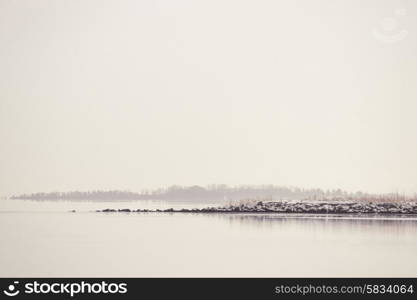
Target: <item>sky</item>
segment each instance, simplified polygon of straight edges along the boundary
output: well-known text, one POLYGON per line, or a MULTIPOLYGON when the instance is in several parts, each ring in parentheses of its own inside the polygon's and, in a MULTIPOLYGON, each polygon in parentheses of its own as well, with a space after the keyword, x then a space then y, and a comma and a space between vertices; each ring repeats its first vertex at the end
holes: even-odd
POLYGON ((350 191, 416 193, 417 186, 417 2, 393 0, 210 0, 110 0, 19 0, 0 0, 0 196, 41 191, 101 190, 116 189, 136 191, 170 185, 243 184, 271 184, 329 189, 341 188, 350 191))

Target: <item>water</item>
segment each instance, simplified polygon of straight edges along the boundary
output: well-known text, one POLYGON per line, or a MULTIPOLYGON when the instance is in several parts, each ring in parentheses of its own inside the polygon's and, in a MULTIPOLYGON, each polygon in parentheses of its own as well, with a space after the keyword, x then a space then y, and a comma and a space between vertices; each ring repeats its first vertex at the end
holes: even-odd
POLYGON ((366 218, 334 216, 330 217, 302 215, 238 214, 197 214, 117 213, 113 214, 95 213, 94 209, 113 208, 154 208, 207 206, 201 203, 194 205, 181 203, 169 204, 162 202, 49 202, 0 200, 0 277, 32 276, 52 277, 56 276, 75 277, 225 277, 328 277, 344 276, 355 277, 417 276, 417 217, 390 217, 366 218), (70 209, 76 209, 77 213, 69 213, 70 209))

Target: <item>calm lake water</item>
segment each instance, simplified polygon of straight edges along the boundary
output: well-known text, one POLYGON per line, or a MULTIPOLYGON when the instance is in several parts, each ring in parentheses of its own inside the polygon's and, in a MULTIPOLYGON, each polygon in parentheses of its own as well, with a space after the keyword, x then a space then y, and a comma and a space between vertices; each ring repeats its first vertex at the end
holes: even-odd
POLYGON ((417 277, 417 217, 364 217, 254 214, 192 214, 122 213, 108 214, 91 212, 96 209, 111 208, 139 208, 202 207, 208 204, 149 202, 52 202, 44 201, 0 200, 0 277, 34 276, 97 277, 218 277, 222 276, 251 277, 271 277, 372 276, 417 277), (77 213, 69 213, 70 209, 76 209, 77 213))

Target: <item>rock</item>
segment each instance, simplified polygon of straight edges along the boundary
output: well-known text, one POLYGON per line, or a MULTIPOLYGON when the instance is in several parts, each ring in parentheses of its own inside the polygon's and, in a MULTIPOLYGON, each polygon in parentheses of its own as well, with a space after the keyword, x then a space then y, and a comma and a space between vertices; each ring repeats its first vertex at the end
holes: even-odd
MULTIPOLYGON (((417 203, 407 203, 403 204, 397 203, 345 203, 337 203, 317 202, 313 203, 303 202, 264 202, 258 201, 256 205, 246 204, 240 204, 221 207, 208 207, 200 209, 184 209, 176 210, 172 208, 151 210, 145 209, 139 209, 135 212, 168 212, 172 213, 176 212, 199 213, 233 213, 235 212, 260 213, 266 212, 271 213, 306 213, 329 214, 335 213, 340 214, 360 214, 364 213, 369 214, 417 214, 417 203)), ((121 209, 117 210, 111 209, 105 209, 100 212, 131 212, 131 209, 121 209)))

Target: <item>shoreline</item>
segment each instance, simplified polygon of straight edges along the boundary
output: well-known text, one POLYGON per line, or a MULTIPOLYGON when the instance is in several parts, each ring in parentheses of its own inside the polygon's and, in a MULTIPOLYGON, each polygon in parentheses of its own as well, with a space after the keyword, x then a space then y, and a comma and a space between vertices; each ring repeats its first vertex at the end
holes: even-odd
POLYGON ((213 207, 188 209, 184 208, 180 209, 175 209, 171 208, 165 209, 113 209, 109 208, 101 210, 96 210, 96 212, 109 213, 115 213, 119 212, 126 213, 206 213, 204 214, 215 213, 229 214, 240 213, 267 213, 272 214, 274 213, 287 214, 351 214, 394 215, 417 215, 417 203, 368 203, 364 204, 358 203, 318 203, 298 202, 294 203, 284 202, 264 202, 260 201, 255 204, 238 204, 221 207, 213 207))

